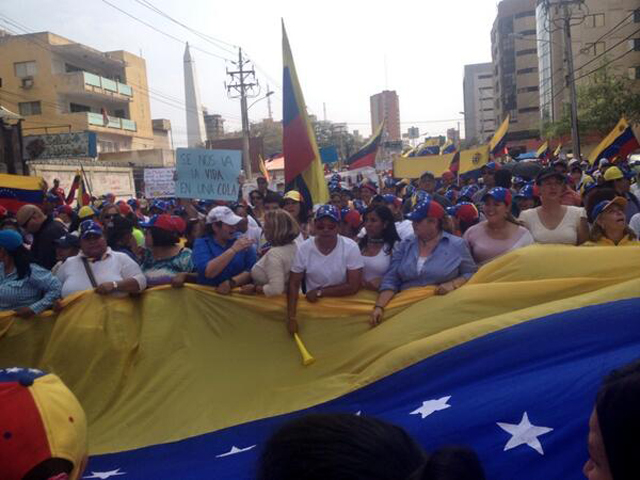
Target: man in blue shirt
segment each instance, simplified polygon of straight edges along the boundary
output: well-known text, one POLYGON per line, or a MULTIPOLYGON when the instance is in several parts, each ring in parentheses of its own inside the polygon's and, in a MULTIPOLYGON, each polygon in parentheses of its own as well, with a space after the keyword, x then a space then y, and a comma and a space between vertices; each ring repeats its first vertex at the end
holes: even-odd
POLYGON ((217 287, 218 293, 227 294, 234 288, 250 282, 251 278, 250 272, 257 259, 255 244, 248 238, 235 238, 236 227, 243 218, 235 214, 228 207, 220 206, 212 209, 207 215, 205 236, 196 239, 193 252, 193 261, 198 274, 198 283, 217 287))

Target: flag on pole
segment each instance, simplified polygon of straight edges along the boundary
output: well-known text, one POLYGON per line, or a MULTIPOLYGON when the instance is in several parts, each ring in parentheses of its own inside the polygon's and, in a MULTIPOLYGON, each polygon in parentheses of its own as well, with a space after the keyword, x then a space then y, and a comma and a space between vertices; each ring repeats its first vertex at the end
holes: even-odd
POLYGON ((541 159, 546 160, 548 161, 550 156, 550 151, 549 142, 545 141, 538 149, 536 153, 537 157, 537 158, 541 159))
POLYGON ((558 158, 562 150, 563 146, 562 142, 560 142, 556 148, 553 153, 553 158, 558 158))
POLYGON ((304 196, 307 205, 327 203, 329 195, 323 172, 323 168, 313 129, 307 115, 306 106, 295 67, 291 50, 283 20, 282 22, 283 48, 283 149, 285 160, 285 182, 288 189, 296 189, 304 196))
POLYGON ((271 181, 269 172, 266 168, 265 162, 263 157, 261 156, 263 155, 259 155, 258 162, 259 160, 259 168, 262 175, 267 181, 268 183, 271 181))
POLYGON ((426 139, 424 143, 418 147, 417 151, 415 152, 413 156, 420 157, 425 156, 436 155, 440 155, 440 147, 438 138, 433 138, 431 139, 426 139))
POLYGON ((376 130, 367 143, 357 152, 346 160, 346 164, 348 165, 348 169, 351 170, 368 166, 371 167, 375 167, 375 161, 381 141, 385 121, 381 122, 376 130))
POLYGON ((636 149, 640 147, 640 145, 631 127, 628 123, 625 118, 622 118, 615 127, 590 154, 589 159, 590 165, 596 163, 602 158, 606 158, 611 159, 617 157, 625 158, 636 149))
POLYGON ((508 132, 510 123, 510 115, 508 115, 495 133, 489 144, 490 148, 490 154, 494 156, 500 156, 509 151, 506 148, 506 136, 508 132))
POLYGON ((449 140, 440 148, 440 155, 455 153, 457 150, 457 148, 453 141, 449 140))
POLYGON ((28 204, 41 205, 44 199, 45 190, 43 189, 44 181, 41 177, 6 174, 0 174, 0 204, 10 212, 14 214, 24 205, 28 204))

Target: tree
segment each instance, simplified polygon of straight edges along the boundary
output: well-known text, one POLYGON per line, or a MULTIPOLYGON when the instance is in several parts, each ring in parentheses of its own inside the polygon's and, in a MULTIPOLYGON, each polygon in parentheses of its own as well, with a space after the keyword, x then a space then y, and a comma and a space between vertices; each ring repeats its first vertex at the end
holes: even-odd
MULTIPOLYGON (((579 129, 580 134, 598 133, 606 136, 613 128, 623 116, 631 123, 640 123, 640 93, 630 80, 625 77, 613 74, 607 67, 603 66, 588 77, 586 82, 577 88, 579 129)), ((566 104, 564 111, 560 119, 554 122, 544 122, 542 128, 543 138, 556 138, 571 133, 571 120, 569 104, 566 104)))
POLYGON ((282 122, 269 119, 265 119, 258 123, 251 123, 250 128, 250 133, 251 137, 262 137, 265 156, 268 157, 282 152, 283 148, 282 144, 283 140, 283 133, 282 122))

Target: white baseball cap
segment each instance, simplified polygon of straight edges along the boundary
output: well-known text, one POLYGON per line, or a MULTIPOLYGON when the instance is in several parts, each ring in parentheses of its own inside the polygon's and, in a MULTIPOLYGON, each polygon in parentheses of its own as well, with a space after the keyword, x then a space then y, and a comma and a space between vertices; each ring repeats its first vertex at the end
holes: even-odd
POLYGON ((231 209, 225 206, 219 206, 212 209, 208 214, 206 218, 206 223, 210 224, 218 222, 222 222, 228 225, 233 226, 237 225, 243 218, 233 213, 231 209))

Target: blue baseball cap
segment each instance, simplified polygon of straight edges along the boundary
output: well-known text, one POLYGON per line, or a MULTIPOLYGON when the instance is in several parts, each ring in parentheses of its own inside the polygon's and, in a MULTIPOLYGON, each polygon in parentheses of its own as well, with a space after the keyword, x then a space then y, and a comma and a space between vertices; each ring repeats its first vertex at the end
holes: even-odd
POLYGON ((153 226, 154 226, 154 224, 159 215, 152 215, 147 222, 139 222, 139 227, 144 228, 149 228, 153 226))
POLYGON ((591 215, 591 217, 595 223, 595 221, 598 217, 601 214, 611 206, 615 204, 619 206, 623 209, 625 209, 628 203, 626 199, 622 197, 616 197, 611 200, 604 200, 598 203, 593 209, 591 215))
POLYGON ((428 201, 431 199, 431 195, 426 192, 426 191, 422 190, 418 190, 416 193, 415 203, 416 205, 420 203, 428 201))
POLYGON ((445 211, 443 207, 437 202, 429 198, 428 200, 418 203, 409 214, 405 215, 407 219, 413 221, 420 221, 426 218, 435 218, 440 219, 445 216, 445 211))
POLYGON ((337 207, 327 204, 325 205, 321 205, 318 209, 315 215, 315 220, 319 220, 323 218, 330 218, 336 222, 340 222, 341 217, 340 212, 337 207))
POLYGON ((91 220, 85 220, 80 225, 80 239, 84 239, 89 235, 98 235, 103 236, 103 230, 102 226, 98 222, 91 220))
POLYGON ((494 161, 492 161, 487 163, 480 168, 482 174, 485 170, 489 170, 493 172, 500 169, 500 165, 494 161))
POLYGON ((395 187, 396 183, 394 179, 390 177, 386 177, 384 181, 384 185, 386 188, 390 188, 395 187))
POLYGON ((457 197, 457 191, 453 189, 448 189, 444 194, 445 198, 454 203, 457 197))
POLYGON ((355 199, 353 202, 353 206, 355 210, 356 210, 362 214, 367 210, 366 204, 361 200, 355 199))
POLYGON ((470 199, 479 191, 477 186, 473 185, 468 185, 462 189, 458 198, 466 197, 470 199))
POLYGON ((14 230, 6 229, 8 230, 0 230, 0 247, 1 247, 10 252, 15 251, 19 246, 23 244, 23 238, 20 233, 14 230))
POLYGON ((483 203, 487 197, 491 197, 498 202, 504 203, 508 206, 510 205, 512 200, 512 196, 511 191, 503 187, 494 187, 488 191, 485 195, 483 195, 482 199, 483 203))
POLYGON ((461 202, 451 207, 448 207, 447 210, 448 215, 455 217, 461 220, 469 223, 478 220, 479 216, 479 212, 474 204, 470 202, 461 202))
POLYGON ((516 195, 516 198, 519 198, 532 199, 536 197, 534 186, 532 183, 528 183, 521 188, 516 195))
POLYGON ((156 208, 164 212, 168 209, 168 205, 167 202, 160 200, 156 200, 151 203, 150 208, 151 209, 156 208))

